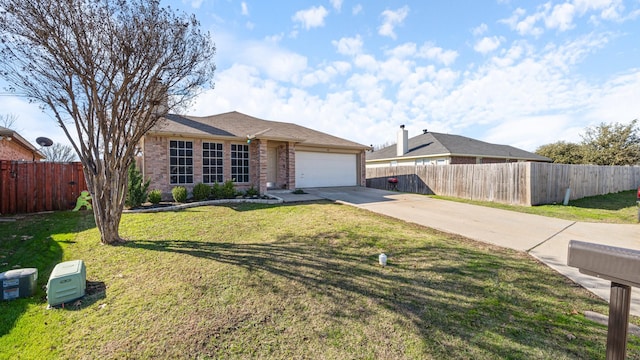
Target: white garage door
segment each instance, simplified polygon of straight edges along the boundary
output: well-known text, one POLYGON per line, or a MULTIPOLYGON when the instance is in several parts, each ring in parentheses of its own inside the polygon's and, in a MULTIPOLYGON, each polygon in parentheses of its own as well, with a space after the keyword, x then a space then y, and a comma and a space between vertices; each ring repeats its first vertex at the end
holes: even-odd
POLYGON ((345 154, 325 153, 296 151, 295 156, 296 187, 300 188, 311 187, 353 186, 357 185, 357 163, 355 154, 345 154))

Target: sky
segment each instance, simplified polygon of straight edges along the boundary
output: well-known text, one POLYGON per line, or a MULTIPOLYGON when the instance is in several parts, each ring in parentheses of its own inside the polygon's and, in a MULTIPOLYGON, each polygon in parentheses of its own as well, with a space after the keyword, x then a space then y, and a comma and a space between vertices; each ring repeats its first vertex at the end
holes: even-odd
MULTIPOLYGON (((640 0, 569 0, 551 1, 511 0, 435 1, 431 0, 403 1, 300 0, 278 1, 250 0, 162 0, 161 4, 195 15, 216 44, 214 88, 201 92, 184 114, 202 116, 237 111, 263 119, 295 123, 363 144, 377 146, 394 143, 399 126, 404 124, 411 137, 421 134, 423 130, 460 135, 493 143, 510 145, 531 151, 542 145, 560 141, 579 142, 585 129, 603 123, 627 123, 640 117, 640 0)), ((40 136, 48 136, 59 142, 67 142, 52 118, 26 99, 12 96, 0 96, 0 114, 12 113, 19 117, 17 128, 29 142, 40 136)))

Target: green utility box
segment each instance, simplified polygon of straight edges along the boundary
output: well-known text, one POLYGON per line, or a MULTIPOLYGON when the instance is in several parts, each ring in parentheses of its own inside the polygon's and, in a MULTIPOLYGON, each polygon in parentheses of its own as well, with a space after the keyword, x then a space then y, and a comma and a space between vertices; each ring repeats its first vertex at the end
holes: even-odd
POLYGON ((50 275, 47 286, 47 297, 49 306, 54 306, 69 302, 84 296, 86 288, 86 268, 82 260, 74 260, 57 264, 50 275))
POLYGON ((2 300, 10 300, 20 298, 30 297, 35 293, 37 285, 38 270, 35 268, 25 268, 23 269, 15 269, 0 273, 0 283, 2 286, 2 291, 1 296, 2 300))

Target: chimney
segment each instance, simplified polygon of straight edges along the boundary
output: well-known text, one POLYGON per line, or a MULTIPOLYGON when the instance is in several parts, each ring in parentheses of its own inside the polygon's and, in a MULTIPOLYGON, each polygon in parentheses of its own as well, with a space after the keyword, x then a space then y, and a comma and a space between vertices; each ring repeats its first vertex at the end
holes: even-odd
POLYGON ((405 155, 408 151, 408 131, 406 130, 404 125, 401 125, 397 135, 397 156, 401 156, 405 155))

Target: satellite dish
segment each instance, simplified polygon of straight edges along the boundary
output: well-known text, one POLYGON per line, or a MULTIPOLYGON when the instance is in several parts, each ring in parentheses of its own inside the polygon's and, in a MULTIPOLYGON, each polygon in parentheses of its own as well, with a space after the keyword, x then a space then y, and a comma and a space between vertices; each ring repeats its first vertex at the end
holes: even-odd
POLYGON ((37 144, 38 144, 43 147, 47 147, 52 145, 53 143, 54 142, 50 139, 46 137, 38 137, 36 140, 37 144))

